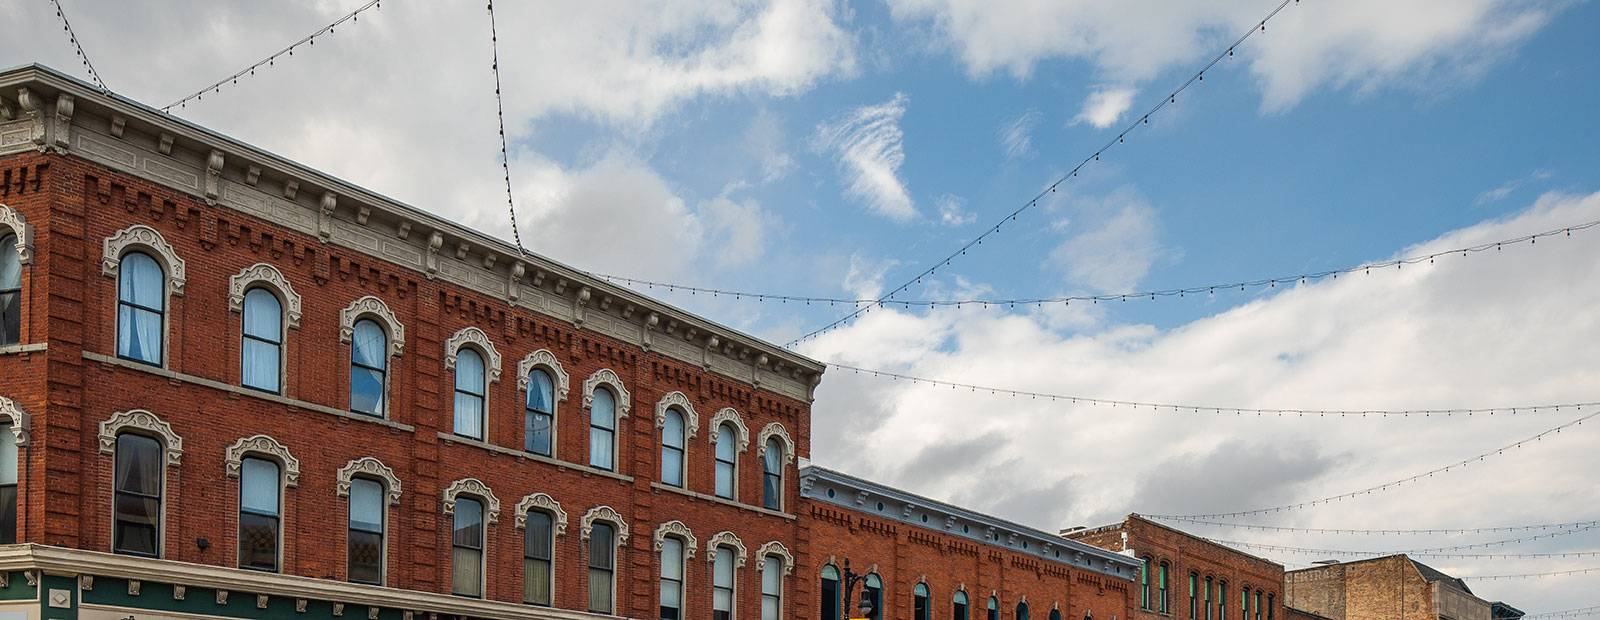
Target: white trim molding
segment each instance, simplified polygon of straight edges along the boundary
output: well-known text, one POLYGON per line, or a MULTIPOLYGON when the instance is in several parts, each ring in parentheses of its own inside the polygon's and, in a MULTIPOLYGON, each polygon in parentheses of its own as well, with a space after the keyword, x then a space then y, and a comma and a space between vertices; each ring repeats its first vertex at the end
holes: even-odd
POLYGON ((601 385, 606 385, 615 391, 617 402, 619 418, 627 418, 631 407, 631 396, 616 373, 609 369, 603 368, 593 373, 584 383, 583 390, 583 406, 586 410, 592 406, 594 390, 601 385))
POLYGON ((784 562, 783 569, 785 575, 792 575, 795 564, 794 557, 781 542, 775 540, 763 544, 758 550, 755 568, 758 572, 762 570, 769 556, 782 558, 784 562))
POLYGON ((545 349, 539 349, 529 354, 518 363, 518 386, 520 390, 525 391, 529 389, 529 373, 536 368, 544 368, 552 374, 556 400, 562 402, 567 400, 570 387, 569 377, 554 354, 545 349))
POLYGON ((374 296, 365 296, 354 301, 347 307, 340 311, 340 339, 342 343, 348 344, 352 342, 354 325, 361 317, 374 317, 384 323, 389 346, 389 357, 399 357, 403 352, 405 333, 404 327, 381 299, 374 296))
POLYGON ((667 394, 656 404, 655 421, 656 428, 664 428, 666 411, 676 406, 684 413, 687 432, 687 439, 694 439, 697 435, 699 423, 698 416, 689 398, 680 391, 674 391, 667 394))
POLYGON ((772 422, 763 427, 758 436, 757 458, 764 458, 768 439, 775 437, 781 438, 785 451, 784 465, 793 465, 796 450, 794 442, 780 422, 772 422))
POLYGON ((516 506, 515 525, 516 529, 526 529, 527 513, 532 510, 538 510, 546 512, 553 516, 554 536, 563 536, 567 528, 568 516, 557 501, 549 495, 541 492, 537 492, 524 497, 516 506))
POLYGON ((445 489, 443 496, 443 511, 445 515, 453 515, 458 495, 465 494, 476 496, 485 501, 485 524, 493 524, 497 522, 500 509, 500 503, 498 499, 486 485, 475 478, 465 478, 454 482, 445 489))
POLYGON ((105 276, 116 278, 119 273, 121 258, 127 249, 134 248, 146 249, 154 253, 166 271, 168 292, 174 296, 183 296, 186 279, 185 263, 158 231, 146 225, 134 225, 115 233, 103 241, 102 271, 105 276))
POLYGON ((735 550, 736 560, 736 568, 744 568, 747 558, 747 551, 741 540, 731 531, 724 530, 712 536, 707 542, 707 562, 714 562, 716 549, 724 546, 735 550))
POLYGON ((747 450, 749 441, 749 432, 742 419, 741 415, 733 408, 724 408, 712 416, 709 427, 710 431, 709 438, 712 445, 716 445, 718 438, 717 429, 725 422, 732 423, 738 435, 738 452, 743 452, 747 450))
POLYGON ((445 370, 455 370, 460 348, 468 344, 473 344, 487 359, 485 360, 487 381, 491 383, 499 382, 501 377, 502 357, 484 332, 476 327, 470 326, 460 330, 450 337, 445 343, 444 366, 445 370))
POLYGON ((20 447, 27 446, 30 438, 31 426, 31 420, 29 414, 12 400, 0 395, 0 417, 8 418, 12 426, 12 431, 15 436, 16 445, 20 447))
POLYGON ((695 553, 698 542, 688 527, 680 521, 672 520, 660 525, 654 533, 653 548, 656 553, 661 553, 666 536, 675 536, 681 538, 685 543, 685 561, 692 560, 695 553))
POLYGON ((253 436, 240 439, 225 450, 225 464, 226 472, 229 477, 240 477, 243 457, 250 453, 263 454, 279 461, 284 467, 285 487, 297 487, 300 472, 298 460, 292 456, 287 448, 271 437, 263 434, 258 434, 253 436))
POLYGON ((350 461, 336 472, 336 494, 341 497, 349 497, 353 478, 363 475, 383 479, 385 482, 389 505, 399 506, 402 493, 402 482, 395 474, 393 470, 374 457, 362 457, 350 461))
POLYGON ((229 310, 236 313, 242 312, 245 294, 253 285, 262 284, 276 292, 284 304, 288 327, 298 329, 302 315, 302 297, 294 291, 286 277, 275 267, 266 263, 257 263, 230 277, 229 310))
POLYGON ((183 439, 174 432, 169 424, 161 420, 149 411, 136 409, 117 413, 99 424, 100 454, 114 454, 117 434, 125 430, 131 430, 154 436, 162 439, 167 465, 172 468, 181 465, 183 439))
POLYGON ((581 536, 582 540, 588 540, 592 534, 593 524, 596 520, 610 522, 617 527, 617 539, 616 543, 619 547, 625 542, 629 535, 629 529, 627 523, 617 511, 605 504, 591 509, 581 518, 581 536))
POLYGON ((17 235, 16 247, 18 254, 19 264, 29 264, 32 258, 33 246, 32 229, 27 224, 23 215, 0 202, 0 225, 4 225, 17 235))

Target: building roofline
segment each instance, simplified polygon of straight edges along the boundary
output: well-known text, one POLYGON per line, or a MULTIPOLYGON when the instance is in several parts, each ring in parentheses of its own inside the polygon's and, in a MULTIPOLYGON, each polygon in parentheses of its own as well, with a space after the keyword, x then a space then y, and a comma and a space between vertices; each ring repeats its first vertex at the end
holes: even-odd
POLYGON ((1129 521, 1136 520, 1142 523, 1157 527, 1189 538, 1194 540, 1219 547, 1241 556, 1263 562, 1277 567, 1284 571, 1286 567, 1282 564, 1269 559, 1246 552, 1222 543, 1211 540, 1150 519, 1136 513, 1130 513, 1126 520, 1129 521))

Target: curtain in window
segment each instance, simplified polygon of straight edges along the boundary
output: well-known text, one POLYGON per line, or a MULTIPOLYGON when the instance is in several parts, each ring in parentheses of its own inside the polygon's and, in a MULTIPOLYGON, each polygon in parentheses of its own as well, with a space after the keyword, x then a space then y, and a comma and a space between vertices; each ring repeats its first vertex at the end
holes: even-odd
POLYGON ((784 460, 783 447, 776 438, 768 438, 763 459, 763 507, 772 510, 781 510, 781 479, 782 465, 784 460))
POLYGON ((246 293, 243 306, 242 373, 245 386, 276 393, 279 389, 281 370, 282 316, 280 303, 273 294, 264 289, 256 288, 246 293))
POLYGON ((603 388, 594 390, 591 408, 590 448, 590 466, 610 470, 614 469, 615 400, 610 391, 603 388))
POLYGON ((668 537, 662 540, 660 595, 660 620, 678 620, 682 617, 683 557, 683 542, 676 538, 668 537))
POLYGON ((780 620, 781 613, 782 574, 783 560, 776 556, 767 556, 761 572, 762 610, 761 620, 780 620))
POLYGON ((683 487, 683 464, 685 453, 684 423, 681 415, 676 409, 666 411, 662 434, 661 481, 666 484, 683 487))
POLYGON ((545 371, 538 369, 530 371, 525 410, 525 450, 547 456, 552 454, 551 448, 553 424, 554 398, 553 381, 545 371))
POLYGON ((18 461, 18 450, 11 424, 0 424, 0 544, 14 544, 16 540, 18 461))
POLYGON ((151 556, 156 556, 159 552, 163 448, 156 440, 140 435, 125 433, 118 436, 115 460, 114 484, 115 488, 113 546, 114 552, 151 556))
POLYGON ((386 333, 373 321, 365 319, 356 322, 353 329, 351 380, 350 385, 352 411, 381 417, 384 412, 385 376, 388 353, 386 333))
POLYGON ((20 259, 16 248, 17 236, 13 234, 0 235, 0 346, 18 344, 20 339, 21 308, 20 279, 21 269, 20 259))
POLYGON ((477 597, 482 595, 482 583, 481 579, 483 536, 482 505, 477 500, 465 498, 457 498, 454 510, 452 550, 452 594, 477 597))
POLYGON ((735 432, 730 424, 721 424, 717 430, 717 441, 715 451, 716 464, 715 475, 715 494, 725 499, 733 499, 735 491, 734 477, 735 471, 736 446, 735 432))
POLYGON ((118 356, 157 365, 161 365, 163 349, 162 335, 165 307, 164 274, 156 261, 143 253, 134 252, 125 255, 120 262, 118 324, 118 356))
POLYGON ((348 579, 353 582, 381 584, 383 571, 383 512, 384 490, 382 484, 370 479, 356 478, 351 481, 348 550, 348 579))
POLYGON ((603 523, 594 523, 589 542, 589 612, 610 614, 612 610, 613 573, 614 569, 614 532, 610 525, 603 523))
POLYGON ((544 605, 551 605, 552 572, 552 521, 548 514, 536 511, 529 511, 526 516, 525 532, 524 589, 524 601, 531 604, 544 605))
POLYGON ((462 348, 458 352, 455 374, 454 432, 459 435, 485 440, 484 425, 484 364, 480 355, 472 349, 462 348))

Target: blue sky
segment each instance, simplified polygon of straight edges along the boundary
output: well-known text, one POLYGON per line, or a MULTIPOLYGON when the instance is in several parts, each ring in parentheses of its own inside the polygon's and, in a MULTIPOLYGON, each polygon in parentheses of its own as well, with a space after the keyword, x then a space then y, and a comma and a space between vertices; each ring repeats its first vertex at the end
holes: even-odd
MULTIPOLYGON (((524 242, 535 252, 596 272, 723 289, 834 297, 877 296, 971 239, 1110 139, 1275 6, 1276 2, 707 1, 702 2, 502 4, 497 16, 512 169, 524 242)), ((1171 105, 999 234, 906 293, 905 298, 1040 297, 1163 289, 1312 272, 1514 237, 1600 219, 1600 119, 1590 112, 1600 92, 1600 6, 1590 2, 1524 0, 1306 1, 1290 5, 1171 105)), ((1458 408, 1600 400, 1600 256, 1589 231, 1424 266, 1265 290, 1072 307, 881 310, 797 348, 816 359, 982 385, 1102 398, 1245 407, 1458 408)), ((967 393, 831 370, 813 407, 815 461, 1046 529, 1109 522, 1130 511, 1183 514, 1289 504, 1379 484, 1487 451, 1574 419, 1575 412, 1395 420, 1256 418, 1099 408, 967 393)), ((477 3, 392 3, 177 114, 507 239, 485 15, 477 3)), ((311 32, 361 3, 310 0, 275 6, 66 1, 76 31, 112 90, 162 106, 311 32)), ((1568 522, 1600 518, 1592 423, 1474 466, 1357 500, 1265 517, 1256 522, 1307 527, 1435 528, 1568 522)), ((833 321, 842 309, 652 291, 667 301, 780 343, 833 321)), ((25 34, 0 42, 0 63, 79 68, 46 3, 0 0, 0 27, 25 34)), ((1595 573, 1472 583, 1476 593, 1535 612, 1593 605, 1595 573)), ((1324 549, 1396 550, 1498 540, 1508 535, 1378 538, 1193 529, 1218 538, 1324 549)), ((1600 557, 1526 560, 1438 559, 1428 563, 1465 577, 1600 567, 1600 557)), ((1508 552, 1597 550, 1600 537, 1590 531, 1500 548, 1508 552)), ((1324 558, 1260 552, 1293 565, 1324 558)))

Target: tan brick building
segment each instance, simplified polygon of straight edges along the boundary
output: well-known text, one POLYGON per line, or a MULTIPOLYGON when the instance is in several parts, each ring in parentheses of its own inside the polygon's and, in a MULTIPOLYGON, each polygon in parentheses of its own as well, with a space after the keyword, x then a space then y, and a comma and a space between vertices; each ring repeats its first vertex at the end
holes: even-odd
POLYGON ((1288 606, 1332 620, 1492 620, 1491 603, 1475 596, 1463 580, 1450 576, 1401 554, 1345 563, 1339 563, 1292 571, 1285 574, 1285 590, 1288 606))

